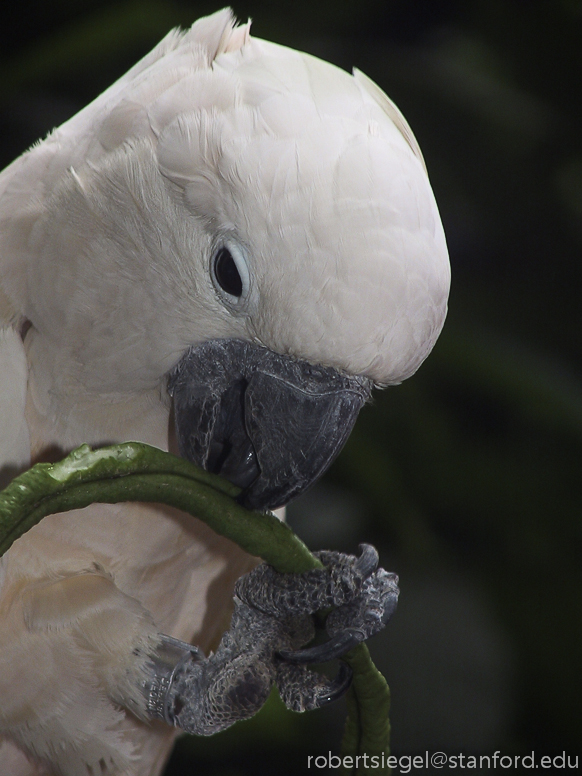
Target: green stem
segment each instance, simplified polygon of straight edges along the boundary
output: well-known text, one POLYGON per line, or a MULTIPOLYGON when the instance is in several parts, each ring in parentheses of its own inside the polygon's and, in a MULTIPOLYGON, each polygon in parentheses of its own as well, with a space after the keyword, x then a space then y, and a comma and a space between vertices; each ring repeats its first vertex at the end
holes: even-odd
MULTIPOLYGON (((12 481, 0 495, 0 555, 4 554, 18 538, 49 514, 83 508, 93 503, 116 503, 126 501, 156 502, 177 508, 204 521, 217 533, 230 539, 250 554, 261 558, 282 573, 299 573, 322 566, 290 528, 272 515, 249 511, 234 501, 240 490, 222 478, 199 469, 183 459, 141 443, 129 442, 93 451, 86 445, 75 450, 66 458, 56 464, 38 464, 12 481)), ((362 643, 344 657, 355 672, 348 700, 349 712, 341 755, 352 756, 355 766, 344 771, 349 775, 373 773, 364 766, 363 755, 385 757, 388 745, 389 727, 388 719, 389 693, 385 680, 372 663, 366 646, 362 643)), ((377 775, 389 773, 388 769, 376 768, 372 772, 377 775)))
POLYGON ((374 665, 366 645, 360 644, 341 658, 350 665, 354 673, 352 685, 347 695, 348 714, 342 740, 342 758, 346 755, 353 757, 353 768, 343 767, 344 776, 360 775, 371 776, 378 774, 389 774, 390 770, 385 763, 390 752, 389 745, 390 725, 389 721, 390 693, 386 680, 374 665), (376 757, 377 761, 371 760, 372 756, 376 757), (359 760, 354 759, 359 755, 359 760))

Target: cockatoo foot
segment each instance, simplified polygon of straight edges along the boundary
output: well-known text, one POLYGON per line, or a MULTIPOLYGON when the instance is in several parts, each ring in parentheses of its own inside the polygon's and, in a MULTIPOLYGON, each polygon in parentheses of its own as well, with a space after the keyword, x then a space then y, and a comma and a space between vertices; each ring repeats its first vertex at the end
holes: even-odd
POLYGON ((321 706, 343 695, 350 685, 352 671, 343 662, 334 681, 308 669, 306 663, 320 663, 336 658, 383 628, 395 609, 398 597, 397 576, 377 568, 378 554, 371 545, 361 545, 361 557, 334 552, 317 553, 325 568, 298 574, 280 574, 264 563, 238 581, 235 588, 235 606, 231 626, 223 638, 216 653, 206 659, 197 648, 165 636, 151 661, 151 680, 144 685, 148 715, 196 734, 209 735, 255 714, 266 700, 273 684, 277 685, 281 698, 291 710, 302 711, 321 706), (298 648, 311 641, 315 633, 313 613, 332 608, 324 625, 331 638, 327 643, 304 650, 298 648))

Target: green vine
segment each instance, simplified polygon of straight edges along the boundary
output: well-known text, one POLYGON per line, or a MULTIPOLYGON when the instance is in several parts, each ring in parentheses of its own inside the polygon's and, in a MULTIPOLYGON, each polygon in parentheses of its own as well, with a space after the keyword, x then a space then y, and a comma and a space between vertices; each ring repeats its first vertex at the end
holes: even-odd
MULTIPOLYGON (((252 555, 260 557, 282 573, 299 573, 322 566, 290 528, 272 515, 249 511, 234 501, 240 490, 219 476, 210 474, 182 459, 145 444, 129 442, 95 450, 84 445, 56 464, 38 464, 12 481, 0 495, 0 555, 4 554, 18 538, 49 514, 82 508, 94 503, 116 503, 126 501, 155 502, 175 507, 202 520, 217 533, 228 538, 252 555)), ((387 682, 374 666, 366 646, 362 643, 342 658, 353 668, 354 678, 348 697, 348 713, 342 746, 345 776, 380 775, 390 773, 384 765, 388 751, 389 735, 388 713, 390 698, 387 682)))

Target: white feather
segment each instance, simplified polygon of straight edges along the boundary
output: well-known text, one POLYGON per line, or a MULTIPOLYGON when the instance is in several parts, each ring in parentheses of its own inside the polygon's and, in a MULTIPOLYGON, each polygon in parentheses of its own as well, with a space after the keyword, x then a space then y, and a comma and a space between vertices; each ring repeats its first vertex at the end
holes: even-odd
POLYGON ((27 363, 22 342, 18 333, 12 329, 0 329, 0 416, 2 427, 0 435, 0 488, 4 487, 14 476, 30 466, 30 441, 24 416, 28 373, 27 363))

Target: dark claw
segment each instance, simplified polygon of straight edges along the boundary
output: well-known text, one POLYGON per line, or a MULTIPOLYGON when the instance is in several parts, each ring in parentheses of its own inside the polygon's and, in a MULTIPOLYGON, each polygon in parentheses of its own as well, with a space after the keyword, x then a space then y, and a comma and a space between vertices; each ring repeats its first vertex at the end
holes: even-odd
POLYGON ((365 639, 365 635, 359 630, 347 628, 334 636, 328 641, 322 644, 306 649, 294 651, 282 650, 278 653, 280 657, 288 662, 297 664, 318 663, 324 663, 339 657, 360 643, 365 639))
MULTIPOLYGON (((398 600, 398 588, 396 591, 391 594, 389 598, 389 604, 385 608, 384 612, 382 616, 382 621, 385 626, 391 618, 395 611, 397 606, 398 600)), ((396 576, 396 582, 398 582, 398 578, 396 576)))
POLYGON ((320 707, 339 699, 347 692, 351 684, 353 676, 353 672, 351 668, 347 663, 340 661, 339 670, 334 680, 330 682, 325 692, 323 692, 316 698, 316 707, 320 707))
POLYGON ((379 555, 375 548, 369 544, 360 544, 359 547, 361 554, 354 564, 354 570, 361 574, 362 578, 366 579, 376 570, 379 560, 379 555))

